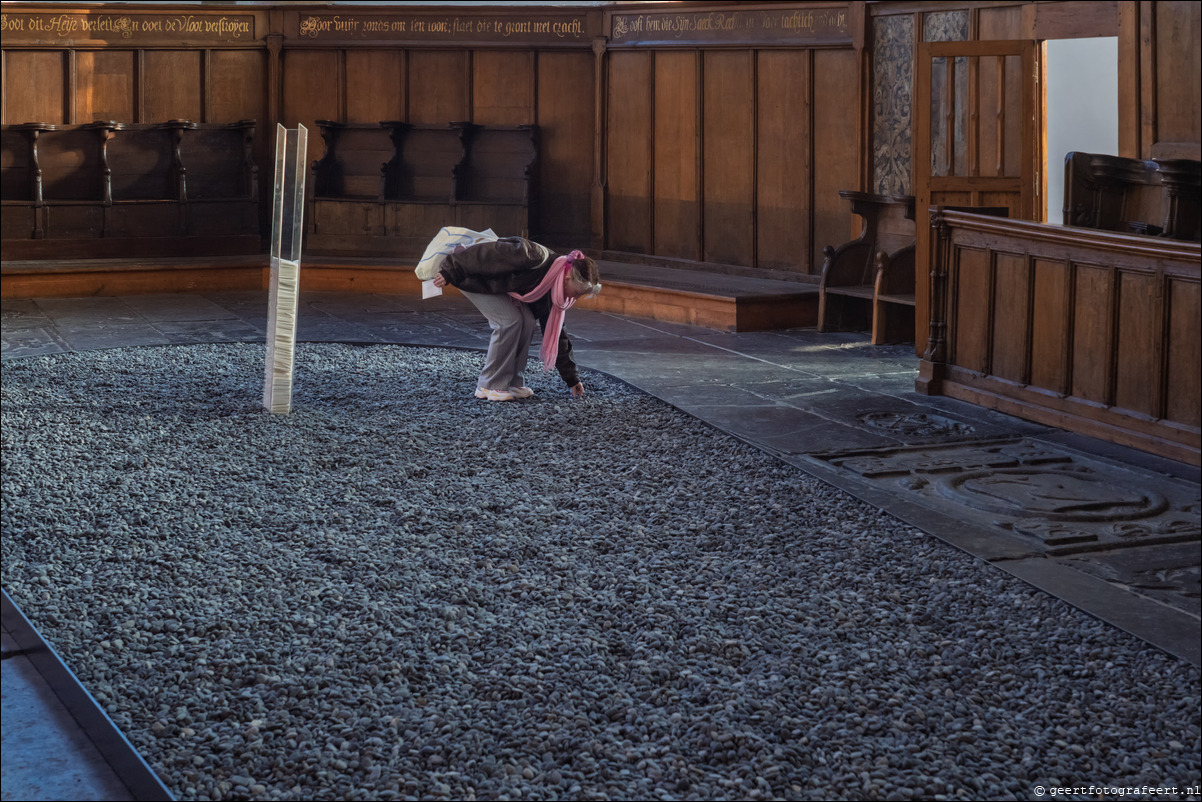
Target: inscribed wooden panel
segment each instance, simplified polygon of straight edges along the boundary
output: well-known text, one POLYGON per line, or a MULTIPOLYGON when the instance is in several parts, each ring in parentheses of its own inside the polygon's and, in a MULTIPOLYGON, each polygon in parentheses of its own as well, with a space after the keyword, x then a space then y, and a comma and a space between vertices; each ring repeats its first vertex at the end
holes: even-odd
MULTIPOLYGON (((274 131, 269 131, 270 120, 267 113, 266 52, 255 50, 212 50, 209 55, 209 68, 210 84, 206 89, 211 118, 208 122, 234 122, 245 119, 252 119, 257 121, 256 140, 269 143, 274 140, 274 131)), ((321 137, 316 134, 309 139, 321 137)))
POLYGON ((953 267, 954 275, 952 309, 954 319, 949 330, 951 360, 953 364, 981 373, 989 371, 990 291, 990 253, 984 249, 956 248, 953 267))
POLYGON ((1202 358, 1200 323, 1202 319, 1202 295, 1198 281, 1173 278, 1169 281, 1167 294, 1169 319, 1168 324, 1169 340, 1167 362, 1165 418, 1187 426, 1198 427, 1202 422, 1202 377, 1200 370, 1202 358))
POLYGON ((1161 329, 1158 310, 1160 304, 1158 279, 1155 274, 1120 272, 1118 286, 1119 295, 1117 336, 1117 350, 1114 404, 1123 409, 1156 416, 1159 406, 1159 382, 1161 371, 1161 329))
POLYGON ((460 51, 427 51, 415 50, 409 53, 409 122, 420 124, 442 124, 469 119, 468 76, 467 66, 468 53, 460 51))
POLYGON ((184 119, 196 122, 204 121, 202 102, 202 64, 200 51, 149 50, 144 53, 145 73, 143 77, 142 122, 154 123, 177 119, 184 119))
POLYGON ((814 97, 812 113, 813 123, 813 228, 807 273, 820 274, 823 259, 822 248, 829 244, 836 245, 848 240, 852 230, 851 217, 848 213, 846 201, 837 194, 840 190, 855 189, 859 186, 858 103, 853 100, 859 96, 859 66, 856 54, 851 50, 822 50, 813 52, 813 81, 814 97))
POLYGON ((363 50, 347 49, 346 54, 346 90, 347 123, 377 123, 381 121, 405 120, 407 84, 405 73, 405 61, 404 52, 399 50, 363 50))
POLYGON ((535 113, 535 53, 528 51, 485 51, 475 51, 473 58, 473 107, 472 122, 483 125, 510 126, 534 123, 535 113))
POLYGON ((654 78, 653 211, 654 254, 694 260, 701 259, 698 146, 698 55, 694 52, 659 52, 654 59, 654 78))
POLYGON ((1025 257, 1017 254, 995 253, 995 281, 993 305, 990 315, 993 321, 991 374, 1000 378, 1019 383, 1025 383, 1028 372, 1027 367, 1030 327, 1029 300, 1030 276, 1025 257))
POLYGON ((1075 265, 1074 321, 1073 326, 1071 395, 1082 399, 1099 403, 1108 403, 1111 367, 1112 325, 1111 296, 1112 287, 1109 269, 1085 265, 1075 265))
POLYGON ((535 225, 539 236, 553 243, 589 244, 591 225, 591 187, 594 175, 595 99, 594 55, 587 52, 539 53, 537 67, 539 146, 538 179, 539 200, 535 225))
POLYGON ((740 265, 752 265, 754 257, 753 198, 754 157, 753 114, 753 64, 751 51, 710 51, 703 54, 703 118, 702 127, 704 172, 703 183, 703 260, 740 265))
POLYGON ((806 51, 762 51, 757 54, 757 118, 756 210, 757 266, 771 269, 806 272, 809 265, 811 200, 809 191, 811 171, 810 150, 810 54, 806 51))
POLYGON ((1068 265, 1062 261, 1034 260, 1033 311, 1031 325, 1031 385, 1058 392, 1065 392, 1067 388, 1067 340, 1068 336, 1067 289, 1068 265))
POLYGON ((606 241, 609 249, 648 254, 651 250, 650 206, 651 112, 650 88, 652 84, 651 67, 652 55, 646 52, 612 52, 609 57, 607 151, 606 158, 608 180, 606 241))
MULTIPOLYGON (((324 142, 314 121, 321 119, 338 121, 340 117, 338 53, 332 50, 290 50, 283 53, 283 126, 293 128, 302 123, 313 134, 307 138, 308 160, 309 165, 324 154, 324 142)), ((257 133, 259 137, 274 139, 274 132, 263 131, 264 125, 257 133)))
POLYGON ((75 98, 75 123, 85 123, 100 121, 135 122, 134 95, 134 82, 135 66, 133 51, 112 50, 108 51, 80 51, 76 53, 76 68, 77 90, 75 98))
POLYGON ((2 54, 5 61, 4 78, 4 124, 18 124, 28 122, 43 122, 51 124, 64 124, 67 120, 64 108, 64 93, 66 69, 65 53, 59 52, 31 51, 14 51, 2 54))

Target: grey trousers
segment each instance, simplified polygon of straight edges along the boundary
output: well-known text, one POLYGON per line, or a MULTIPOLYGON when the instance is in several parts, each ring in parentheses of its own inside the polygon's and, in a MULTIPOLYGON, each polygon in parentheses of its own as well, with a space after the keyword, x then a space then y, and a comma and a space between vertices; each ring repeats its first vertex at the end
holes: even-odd
POLYGON ((529 351, 537 323, 528 306, 506 295, 495 295, 464 292, 462 293, 487 319, 492 331, 484 366, 478 380, 478 388, 496 390, 525 386, 524 374, 529 356, 529 351))

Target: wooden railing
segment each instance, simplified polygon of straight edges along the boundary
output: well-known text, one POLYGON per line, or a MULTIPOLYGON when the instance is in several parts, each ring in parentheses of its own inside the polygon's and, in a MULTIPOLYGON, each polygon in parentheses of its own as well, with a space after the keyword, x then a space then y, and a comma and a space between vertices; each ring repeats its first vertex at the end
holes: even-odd
POLYGON ((1200 365, 1202 306, 1199 243, 1041 224, 951 211, 937 207, 932 210, 933 258, 930 297, 930 338, 921 363, 918 391, 956 397, 1040 422, 1106 439, 1197 465, 1202 447, 1202 399, 1200 365))

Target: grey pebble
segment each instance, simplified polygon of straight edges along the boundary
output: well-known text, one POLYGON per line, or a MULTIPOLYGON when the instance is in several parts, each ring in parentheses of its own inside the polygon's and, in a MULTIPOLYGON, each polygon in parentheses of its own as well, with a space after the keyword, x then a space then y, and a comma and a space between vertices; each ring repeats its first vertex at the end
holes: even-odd
POLYGON ((1101 780, 1120 787, 1196 783, 1200 773, 1199 671, 613 379, 586 371, 587 397, 571 402, 556 375, 529 374, 534 400, 493 404, 472 399, 480 353, 395 346, 299 345, 291 415, 274 416, 261 409, 264 348, 241 344, 128 349, 5 360, 3 374, 3 564, 5 588, 69 663, 171 790, 187 799, 628 799, 1029 799, 1035 786, 1101 780))

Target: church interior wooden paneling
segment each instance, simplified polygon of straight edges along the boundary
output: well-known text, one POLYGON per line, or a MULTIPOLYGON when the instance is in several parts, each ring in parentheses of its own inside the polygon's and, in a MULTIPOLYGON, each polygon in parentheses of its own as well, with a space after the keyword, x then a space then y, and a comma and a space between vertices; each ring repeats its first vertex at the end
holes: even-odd
POLYGON ((3 190, 3 293, 6 298, 264 285, 274 127, 309 127, 308 287, 360 291, 412 291, 413 248, 448 221, 498 225, 560 247, 584 247, 605 260, 819 286, 827 250, 858 237, 862 224, 841 192, 914 199, 913 341, 923 389, 1001 398, 1022 414, 1092 420, 1117 438, 1188 455, 1196 432, 1197 342, 1197 163, 1202 158, 1200 8, 1196 2, 966 0, 939 4, 816 0, 812 2, 454 6, 403 4, 6 4, 0 59, 3 190), (1002 209, 1007 236, 1040 240, 1045 190, 1066 177, 1042 167, 1066 155, 1043 153, 1044 42, 1089 37, 1117 38, 1118 152, 1094 155, 1154 166, 1157 210, 1126 214, 1114 227, 1072 219, 1069 230, 1090 248, 1126 236, 1137 254, 1162 246, 1173 271, 1130 270, 1114 260, 1067 259, 1059 249, 959 247, 953 296, 932 280, 941 235, 931 227, 932 207, 1002 209), (396 196, 406 138, 459 137, 446 197, 405 204, 396 196), (334 129, 366 136, 349 188, 329 185, 334 129), (507 131, 529 131, 533 159, 518 156, 507 131))

